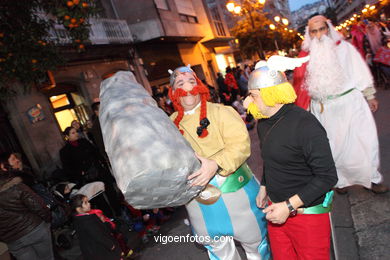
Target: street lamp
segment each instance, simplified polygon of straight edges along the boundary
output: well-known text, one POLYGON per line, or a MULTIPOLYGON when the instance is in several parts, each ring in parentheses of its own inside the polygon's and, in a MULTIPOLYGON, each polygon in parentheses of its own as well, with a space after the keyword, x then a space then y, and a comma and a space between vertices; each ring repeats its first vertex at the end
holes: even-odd
POLYGON ((235 4, 232 2, 230 2, 226 4, 226 6, 229 12, 233 12, 235 7, 235 4))
POLYGON ((276 23, 276 25, 274 24, 270 24, 269 27, 273 32, 274 30, 275 46, 278 51, 279 49, 278 43, 276 39, 279 34, 280 37, 280 34, 276 31, 277 27, 277 26, 281 25, 280 28, 280 29, 284 28, 282 29, 287 32, 291 33, 295 32, 293 30, 288 28, 289 22, 289 21, 287 18, 283 17, 282 18, 279 16, 275 16, 274 19, 276 23))
POLYGON ((274 17, 274 21, 278 23, 281 21, 283 25, 284 24, 286 26, 288 26, 289 22, 287 18, 281 18, 281 17, 277 15, 277 16, 274 17))
MULTIPOLYGON (((251 4, 250 0, 241 0, 242 7, 234 2, 228 2, 226 5, 227 10, 230 12, 238 15, 239 14, 243 11, 249 16, 251 23, 253 31, 254 30, 258 47, 257 53, 260 59, 264 59, 262 44, 259 37, 257 32, 257 28, 255 28, 254 20, 252 15, 252 11, 254 11, 254 7, 252 6, 253 2, 251 4)), ((267 0, 258 0, 258 3, 263 7, 266 1, 267 0)))
POLYGON ((239 14, 241 11, 241 6, 235 6, 234 8, 234 12, 235 14, 239 14))

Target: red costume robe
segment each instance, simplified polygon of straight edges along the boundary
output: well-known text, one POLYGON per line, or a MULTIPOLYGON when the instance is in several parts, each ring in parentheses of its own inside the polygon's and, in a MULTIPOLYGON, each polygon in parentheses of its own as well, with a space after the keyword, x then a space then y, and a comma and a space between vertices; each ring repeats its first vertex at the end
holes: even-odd
MULTIPOLYGON (((296 105, 303 108, 303 109, 307 110, 310 104, 310 100, 311 100, 309 95, 307 89, 304 88, 304 83, 305 79, 306 69, 308 63, 307 62, 302 65, 303 66, 297 67, 294 71, 294 76, 293 80, 294 84, 293 84, 297 97, 296 101, 295 102, 296 105)), ((298 58, 306 57, 305 56, 309 55, 309 53, 302 50, 299 54, 298 58)))

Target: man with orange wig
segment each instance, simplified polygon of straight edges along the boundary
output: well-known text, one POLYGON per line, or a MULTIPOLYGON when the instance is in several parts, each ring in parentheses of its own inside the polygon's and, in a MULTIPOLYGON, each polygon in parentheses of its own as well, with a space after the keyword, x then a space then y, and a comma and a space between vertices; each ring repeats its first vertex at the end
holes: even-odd
POLYGON ((256 119, 261 119, 258 123, 258 132, 264 164, 263 176, 261 182, 261 186, 257 199, 258 208, 264 208, 268 222, 268 230, 273 260, 298 259, 309 259, 328 260, 330 251, 330 225, 329 214, 331 206, 333 191, 330 191, 337 181, 337 175, 326 133, 318 120, 308 112, 293 104, 296 98, 295 91, 282 72, 270 68, 266 62, 261 62, 250 75, 248 85, 250 95, 246 99, 244 103, 248 110, 256 119))
POLYGON ((264 216, 260 209, 256 207, 256 196, 259 190, 259 184, 248 167, 246 161, 250 154, 250 140, 246 127, 240 116, 233 108, 208 102, 208 90, 189 67, 180 67, 171 73, 170 83, 171 87, 169 95, 177 111, 171 117, 176 125, 195 151, 201 163, 201 168, 189 176, 190 181, 192 186, 207 186, 197 198, 189 202, 186 206, 193 231, 197 236, 204 238, 198 241, 208 249, 210 259, 221 259, 232 260, 240 259, 233 238, 241 243, 249 260, 269 259, 269 251, 266 236, 266 222, 264 216))

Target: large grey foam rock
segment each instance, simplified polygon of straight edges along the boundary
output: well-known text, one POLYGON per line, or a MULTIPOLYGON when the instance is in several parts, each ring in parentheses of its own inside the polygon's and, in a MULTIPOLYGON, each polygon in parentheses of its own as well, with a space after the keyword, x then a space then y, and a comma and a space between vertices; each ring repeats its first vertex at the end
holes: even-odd
POLYGON ((199 193, 201 187, 192 187, 188 185, 187 177, 198 169, 200 164, 188 142, 182 136, 176 127, 169 118, 157 105, 155 101, 143 87, 136 82, 134 75, 130 72, 120 71, 113 76, 103 81, 101 85, 99 117, 106 151, 109 157, 118 186, 124 194, 126 200, 135 208, 143 209, 182 205, 188 202, 199 193))

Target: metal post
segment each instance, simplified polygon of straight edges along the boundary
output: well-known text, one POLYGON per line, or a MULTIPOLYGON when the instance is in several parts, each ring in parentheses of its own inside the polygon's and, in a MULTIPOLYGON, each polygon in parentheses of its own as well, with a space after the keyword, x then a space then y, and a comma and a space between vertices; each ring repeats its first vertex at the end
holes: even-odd
POLYGON ((277 40, 278 38, 278 34, 275 30, 274 33, 274 42, 276 50, 279 51, 279 48, 277 40))

